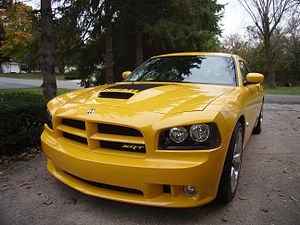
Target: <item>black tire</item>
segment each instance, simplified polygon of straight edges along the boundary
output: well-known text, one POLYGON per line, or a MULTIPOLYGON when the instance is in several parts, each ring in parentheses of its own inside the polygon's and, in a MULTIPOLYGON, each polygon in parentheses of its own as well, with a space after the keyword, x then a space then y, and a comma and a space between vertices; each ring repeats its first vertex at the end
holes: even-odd
POLYGON ((254 134, 260 134, 262 130, 263 116, 263 104, 258 118, 258 121, 252 132, 254 134))
POLYGON ((237 186, 240 173, 242 159, 243 145, 243 129, 242 125, 239 121, 235 126, 230 142, 229 149, 228 149, 222 173, 217 196, 217 200, 227 203, 231 201, 234 198, 236 190, 237 190, 237 186), (238 140, 237 139, 237 138, 241 138, 241 145, 240 160, 239 171, 236 182, 233 185, 232 178, 232 170, 235 164, 233 160, 234 160, 235 145, 238 140))

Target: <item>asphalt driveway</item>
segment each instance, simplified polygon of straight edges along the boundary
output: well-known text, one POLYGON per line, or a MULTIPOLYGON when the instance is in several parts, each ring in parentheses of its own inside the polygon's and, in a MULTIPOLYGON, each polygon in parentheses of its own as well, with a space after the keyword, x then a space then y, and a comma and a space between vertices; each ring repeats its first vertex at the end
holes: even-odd
POLYGON ((300 224, 300 139, 300 105, 284 104, 285 105, 267 103, 264 110, 265 114, 264 131, 259 135, 252 136, 244 152, 242 173, 236 198, 229 204, 225 205, 214 203, 202 207, 187 209, 169 209, 139 206, 105 200, 84 195, 72 189, 53 178, 45 169, 45 160, 42 154, 28 161, 19 161, 8 165, 0 164, 0 225, 25 225, 30 224, 34 225, 53 224, 67 225, 96 224, 110 225, 115 224, 129 225, 134 224, 144 225, 161 224, 178 224, 182 225, 195 224, 223 224, 260 225, 264 224, 285 225, 295 225, 300 224))

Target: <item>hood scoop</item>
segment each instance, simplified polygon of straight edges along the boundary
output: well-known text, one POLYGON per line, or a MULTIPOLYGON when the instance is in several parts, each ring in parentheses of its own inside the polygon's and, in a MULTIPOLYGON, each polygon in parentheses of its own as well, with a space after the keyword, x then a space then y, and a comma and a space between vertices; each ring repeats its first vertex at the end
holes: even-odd
POLYGON ((130 84, 125 84, 115 85, 108 88, 101 90, 103 91, 99 93, 98 97, 103 98, 125 99, 129 99, 131 97, 135 94, 141 91, 165 85, 166 84, 140 84, 128 83, 130 84))
POLYGON ((103 98, 107 98, 122 99, 128 99, 134 95, 134 93, 124 92, 110 92, 106 91, 104 92, 100 92, 98 96, 98 97, 103 98))

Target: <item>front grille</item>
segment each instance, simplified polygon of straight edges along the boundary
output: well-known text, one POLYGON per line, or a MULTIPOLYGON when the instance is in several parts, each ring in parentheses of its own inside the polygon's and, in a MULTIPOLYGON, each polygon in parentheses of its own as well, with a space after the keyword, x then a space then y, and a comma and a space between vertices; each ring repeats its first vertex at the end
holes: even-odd
POLYGON ((98 124, 98 132, 101 133, 114 134, 118 135, 133 136, 141 137, 143 136, 141 132, 135 129, 127 127, 113 125, 105 124, 98 124))
POLYGON ((63 132, 63 137, 64 137, 71 140, 82 143, 87 145, 88 144, 87 139, 82 137, 78 136, 65 132, 63 132))
POLYGON ((115 150, 128 152, 135 153, 146 153, 146 147, 144 142, 143 135, 139 130, 133 128, 122 126, 100 123, 92 122, 88 122, 66 118, 62 118, 61 123, 56 126, 56 128, 64 138, 87 145, 88 149, 92 149, 90 150, 101 148, 106 151, 109 150, 115 150))
POLYGON ((140 153, 146 153, 146 150, 145 145, 137 144, 118 142, 104 141, 100 141, 100 145, 102 148, 106 148, 110 149, 126 151, 140 153))
POLYGON ((62 122, 60 122, 64 125, 76 128, 83 130, 87 129, 85 127, 85 123, 86 122, 77 120, 69 119, 62 119, 62 122))
POLYGON ((123 187, 112 185, 101 183, 91 181, 80 178, 76 176, 65 171, 64 172, 73 177, 81 181, 91 185, 94 186, 106 189, 108 189, 116 191, 130 193, 134 194, 138 194, 143 195, 143 192, 139 190, 130 188, 123 187))

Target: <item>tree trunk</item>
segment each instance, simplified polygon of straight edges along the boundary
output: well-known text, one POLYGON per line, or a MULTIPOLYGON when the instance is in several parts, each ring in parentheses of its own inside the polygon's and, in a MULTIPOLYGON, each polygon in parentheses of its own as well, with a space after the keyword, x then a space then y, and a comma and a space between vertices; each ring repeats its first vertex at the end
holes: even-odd
POLYGON ((105 39, 106 37, 105 56, 104 61, 106 73, 106 83, 109 84, 114 82, 113 67, 114 62, 113 59, 113 54, 112 27, 112 11, 111 6, 112 2, 108 0, 106 0, 105 3, 106 28, 105 39))
MULTIPOLYGON (((142 25, 140 21, 137 20, 139 19, 135 19, 135 44, 136 62, 136 67, 140 65, 143 61, 143 36, 142 25)), ((135 3, 135 10, 136 12, 140 12, 141 10, 141 2, 140 0, 136 0, 135 3)), ((139 17, 137 16, 136 16, 137 18, 139 17)))
POLYGON ((42 28, 41 43, 41 68, 43 76, 43 84, 42 84, 44 95, 45 100, 48 101, 55 97, 57 93, 57 87, 55 73, 54 55, 53 34, 53 22, 51 4, 51 0, 41 0, 41 24, 42 28))
POLYGON ((267 69, 269 74, 268 75, 268 85, 271 89, 275 89, 276 87, 276 83, 274 69, 274 65, 272 59, 272 58, 269 54, 269 57, 267 59, 267 69))
POLYGON ((274 69, 274 63, 271 43, 270 42, 271 36, 268 31, 269 31, 268 29, 264 38, 265 55, 266 57, 266 65, 268 73, 268 77, 267 82, 268 80, 268 86, 273 89, 277 88, 276 87, 276 83, 274 69))
POLYGON ((136 21, 135 24, 135 44, 136 60, 136 67, 140 65, 143 61, 143 45, 142 41, 143 35, 142 30, 140 26, 139 22, 136 21))

